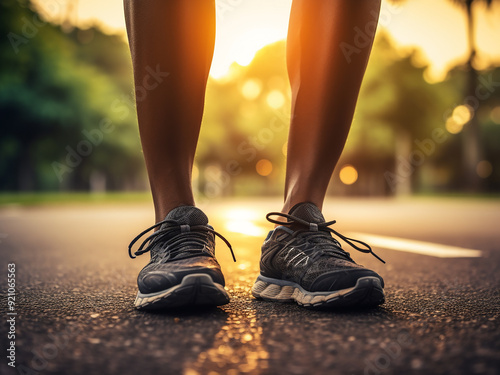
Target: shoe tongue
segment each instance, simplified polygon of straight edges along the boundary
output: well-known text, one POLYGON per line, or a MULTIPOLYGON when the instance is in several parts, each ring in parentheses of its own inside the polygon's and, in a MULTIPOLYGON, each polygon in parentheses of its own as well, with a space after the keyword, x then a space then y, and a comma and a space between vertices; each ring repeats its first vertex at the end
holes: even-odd
MULTIPOLYGON (((306 202, 304 203, 300 203, 294 206, 289 212, 289 214, 298 218, 304 220, 309 223, 324 223, 325 219, 319 208, 313 203, 306 202)), ((322 231, 316 232, 314 233, 321 233, 321 236, 316 236, 314 240, 318 243, 326 243, 331 244, 331 239, 332 237, 330 233, 322 231)), ((301 230, 305 229, 304 225, 299 223, 294 223, 289 227, 293 230, 301 230)), ((305 233, 311 233, 310 231, 305 233)), ((337 244, 339 242, 335 241, 337 244)))
POLYGON ((294 206, 289 212, 290 215, 297 217, 310 223, 320 223, 325 222, 324 216, 316 205, 312 203, 307 202, 303 203, 300 203, 294 206))
POLYGON ((199 225, 208 225, 208 219, 206 215, 199 209, 193 206, 181 206, 176 208, 175 208, 168 213, 165 219, 168 220, 173 220, 182 225, 188 225, 192 226, 199 225))

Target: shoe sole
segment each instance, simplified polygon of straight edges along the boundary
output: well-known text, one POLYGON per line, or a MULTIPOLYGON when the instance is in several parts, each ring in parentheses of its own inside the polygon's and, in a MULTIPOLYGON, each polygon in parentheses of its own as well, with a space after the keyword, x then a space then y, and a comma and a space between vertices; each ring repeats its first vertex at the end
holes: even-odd
POLYGON ((144 310, 161 310, 200 306, 217 306, 229 303, 229 295, 221 284, 215 283, 209 275, 205 274, 192 274, 184 276, 180 284, 165 290, 156 293, 144 294, 139 291, 134 304, 137 309, 144 310))
POLYGON ((259 299, 275 302, 295 302, 300 305, 309 308, 332 308, 373 307, 382 304, 385 300, 383 288, 380 281, 377 277, 370 276, 359 278, 355 286, 350 288, 335 291, 321 292, 310 292, 305 290, 296 283, 290 282, 284 280, 269 278, 259 275, 252 289, 252 295, 259 299))

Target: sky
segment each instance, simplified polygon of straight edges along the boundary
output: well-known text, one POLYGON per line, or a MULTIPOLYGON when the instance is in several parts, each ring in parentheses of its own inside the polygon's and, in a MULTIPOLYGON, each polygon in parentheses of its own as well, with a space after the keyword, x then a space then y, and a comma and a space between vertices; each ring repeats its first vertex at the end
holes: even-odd
MULTIPOLYGON (((467 54, 466 20, 464 11, 449 0, 408 0, 402 5, 397 7, 384 0, 378 29, 388 31, 397 45, 403 49, 418 47, 422 52, 423 60, 431 65, 427 73, 427 78, 432 81, 443 79, 448 69, 458 63, 465 61, 467 54)), ((248 64, 257 50, 270 43, 286 38, 289 14, 292 0, 217 0, 217 35, 211 75, 219 78, 226 74, 230 65, 235 61, 243 65, 248 64)), ((123 0, 34 0, 50 18, 57 20, 67 18, 83 27, 99 23, 108 32, 121 33, 125 36, 125 25, 123 11, 123 0), (68 7, 69 2, 73 4, 72 8, 68 7)), ((494 63, 500 65, 500 6, 500 0, 487 12, 483 4, 479 4, 475 10, 476 18, 476 37, 478 48, 478 68, 485 68, 494 63)))

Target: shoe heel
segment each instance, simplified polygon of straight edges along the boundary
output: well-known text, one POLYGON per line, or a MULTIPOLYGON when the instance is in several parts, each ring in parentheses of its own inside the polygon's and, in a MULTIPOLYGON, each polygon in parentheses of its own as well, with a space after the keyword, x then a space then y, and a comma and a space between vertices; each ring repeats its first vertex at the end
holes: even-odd
POLYGON ((296 288, 287 285, 281 286, 277 284, 270 282, 257 279, 251 290, 253 297, 261 299, 268 301, 279 302, 295 302, 293 297, 296 288))

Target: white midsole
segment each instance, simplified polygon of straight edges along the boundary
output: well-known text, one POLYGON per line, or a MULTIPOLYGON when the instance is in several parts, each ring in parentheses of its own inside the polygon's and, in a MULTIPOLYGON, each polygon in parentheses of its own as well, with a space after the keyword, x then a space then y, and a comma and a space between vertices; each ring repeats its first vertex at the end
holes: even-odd
MULTIPOLYGON (((280 302, 291 302, 295 301, 301 304, 308 305, 313 305, 320 304, 347 294, 351 292, 359 286, 362 282, 370 281, 381 287, 380 281, 377 277, 369 276, 358 279, 356 285, 353 287, 335 291, 327 292, 309 292, 300 287, 297 283, 288 283, 292 285, 279 285, 270 281, 273 279, 265 278, 260 275, 252 288, 252 295, 255 297, 280 302)), ((277 282, 281 282, 281 280, 276 280, 277 282)))
POLYGON ((210 276, 206 274, 189 274, 184 277, 181 283, 169 289, 154 293, 144 294, 138 291, 134 304, 136 307, 145 305, 164 298, 181 288, 200 282, 205 285, 208 284, 217 288, 222 294, 227 295, 225 288, 220 284, 214 282, 210 276))

